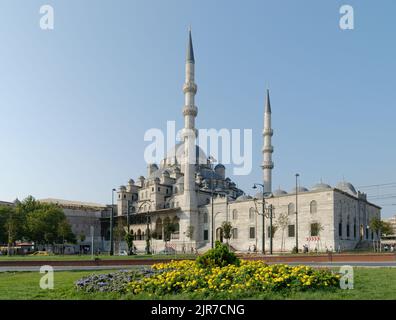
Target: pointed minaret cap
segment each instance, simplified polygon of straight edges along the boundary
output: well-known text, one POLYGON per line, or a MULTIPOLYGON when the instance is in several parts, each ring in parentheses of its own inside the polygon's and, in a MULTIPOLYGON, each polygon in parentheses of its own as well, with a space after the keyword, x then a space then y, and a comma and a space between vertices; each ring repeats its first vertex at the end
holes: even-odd
POLYGON ((189 39, 187 47, 186 62, 193 63, 195 63, 194 56, 192 40, 191 30, 191 26, 189 29, 189 39))
POLYGON ((265 112, 267 113, 271 113, 271 107, 270 100, 269 89, 267 89, 266 101, 265 112))

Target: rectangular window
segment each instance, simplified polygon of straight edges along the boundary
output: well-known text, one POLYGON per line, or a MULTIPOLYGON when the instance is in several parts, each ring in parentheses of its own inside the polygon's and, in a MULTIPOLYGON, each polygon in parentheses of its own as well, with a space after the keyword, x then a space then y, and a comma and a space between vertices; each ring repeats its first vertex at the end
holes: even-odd
POLYGON ((233 228, 232 233, 233 240, 234 239, 238 239, 238 229, 237 228, 233 228))
POLYGON ((354 237, 356 240, 356 223, 354 226, 353 234, 354 232, 354 237))
POLYGON ((208 230, 204 230, 204 239, 205 241, 208 240, 208 234, 209 236, 208 230))
POLYGON ((250 239, 254 239, 255 237, 255 227, 250 227, 249 230, 249 237, 250 239))
POLYGON ((154 187, 152 187, 152 192, 154 192, 154 187))
POLYGON ((288 237, 295 237, 295 225, 288 225, 288 237))
POLYGON ((160 187, 158 187, 158 192, 160 192, 160 187))
POLYGON ((347 231, 346 229, 347 233, 347 238, 351 237, 350 236, 350 226, 351 225, 347 224, 347 231))
POLYGON ((338 229, 338 233, 339 237, 342 237, 342 224, 340 221, 338 229))

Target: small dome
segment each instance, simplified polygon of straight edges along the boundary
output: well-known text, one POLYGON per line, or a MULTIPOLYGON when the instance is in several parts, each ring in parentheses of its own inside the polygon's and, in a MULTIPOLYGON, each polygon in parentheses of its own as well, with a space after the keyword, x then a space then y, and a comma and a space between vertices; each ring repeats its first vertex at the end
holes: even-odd
POLYGON ((126 191, 126 187, 123 185, 122 184, 119 188, 119 191, 126 191))
POLYGON ((279 196, 288 194, 285 190, 279 189, 275 190, 274 189, 273 195, 275 196, 279 196))
MULTIPOLYGON (((297 188, 298 193, 309 192, 309 190, 307 188, 300 186, 297 188)), ((291 192, 292 193, 296 193, 296 188, 293 188, 291 192)))
POLYGON ((132 179, 131 178, 128 182, 128 184, 133 185, 135 184, 135 181, 132 179))
POLYGON ((225 169, 225 166, 222 164, 217 164, 214 169, 216 170, 219 169, 225 169))
POLYGON ((357 192, 355 188, 351 183, 343 181, 343 182, 338 183, 336 187, 338 189, 345 192, 355 196, 357 195, 357 192))
POLYGON ((317 191, 322 190, 326 190, 331 189, 333 188, 329 185, 321 182, 322 183, 315 184, 312 188, 312 190, 317 191))
POLYGON ((162 175, 165 176, 169 177, 170 175, 169 171, 165 170, 166 171, 163 171, 162 175))
POLYGON ((244 201, 253 199, 251 198, 253 197, 244 194, 240 196, 235 200, 239 202, 240 201, 244 201))

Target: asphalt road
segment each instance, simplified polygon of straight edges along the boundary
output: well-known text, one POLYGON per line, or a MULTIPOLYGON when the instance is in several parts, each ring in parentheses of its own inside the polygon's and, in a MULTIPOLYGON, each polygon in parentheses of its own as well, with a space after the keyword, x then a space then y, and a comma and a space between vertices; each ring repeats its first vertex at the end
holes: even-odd
MULTIPOLYGON (((370 267, 374 268, 385 267, 396 267, 396 261, 394 262, 335 262, 331 263, 327 262, 306 262, 284 263, 290 265, 305 265, 315 267, 339 267, 347 265, 354 267, 370 267)), ((55 271, 76 271, 78 270, 85 271, 110 270, 119 270, 137 268, 144 267, 142 266, 120 265, 115 265, 113 266, 55 266, 53 267, 55 271)), ((0 266, 0 272, 25 272, 29 271, 34 272, 40 272, 40 266, 0 266)))

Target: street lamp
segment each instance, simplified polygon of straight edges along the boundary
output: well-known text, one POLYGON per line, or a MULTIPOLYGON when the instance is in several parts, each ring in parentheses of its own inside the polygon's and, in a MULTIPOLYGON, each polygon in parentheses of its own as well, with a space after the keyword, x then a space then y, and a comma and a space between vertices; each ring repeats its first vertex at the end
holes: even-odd
POLYGON ((114 253, 113 240, 113 236, 114 212, 114 193, 116 190, 114 187, 112 190, 112 204, 111 208, 110 223, 110 251, 109 253, 111 257, 114 253))
POLYGON ((298 247, 298 179, 300 175, 297 173, 296 175, 295 173, 296 181, 296 207, 295 211, 296 217, 296 253, 298 253, 299 252, 298 247))
POLYGON ((261 213, 257 210, 256 210, 259 215, 262 215, 262 226, 263 230, 262 235, 262 253, 265 254, 265 217, 270 218, 270 253, 272 256, 273 250, 273 236, 272 238, 273 231, 272 233, 273 226, 272 222, 273 214, 273 208, 271 204, 268 209, 269 212, 266 216, 265 209, 265 198, 269 198, 273 196, 271 192, 264 193, 264 189, 265 191, 264 185, 259 183, 255 183, 253 186, 253 189, 257 189, 257 186, 260 186, 262 189, 262 213, 261 213))
POLYGON ((150 223, 150 209, 152 202, 150 199, 146 199, 148 200, 143 200, 139 207, 139 211, 144 204, 149 203, 149 208, 146 214, 146 221, 147 225, 146 232, 146 239, 147 243, 146 248, 146 254, 151 254, 150 247, 150 239, 151 241, 149 225, 150 223))

